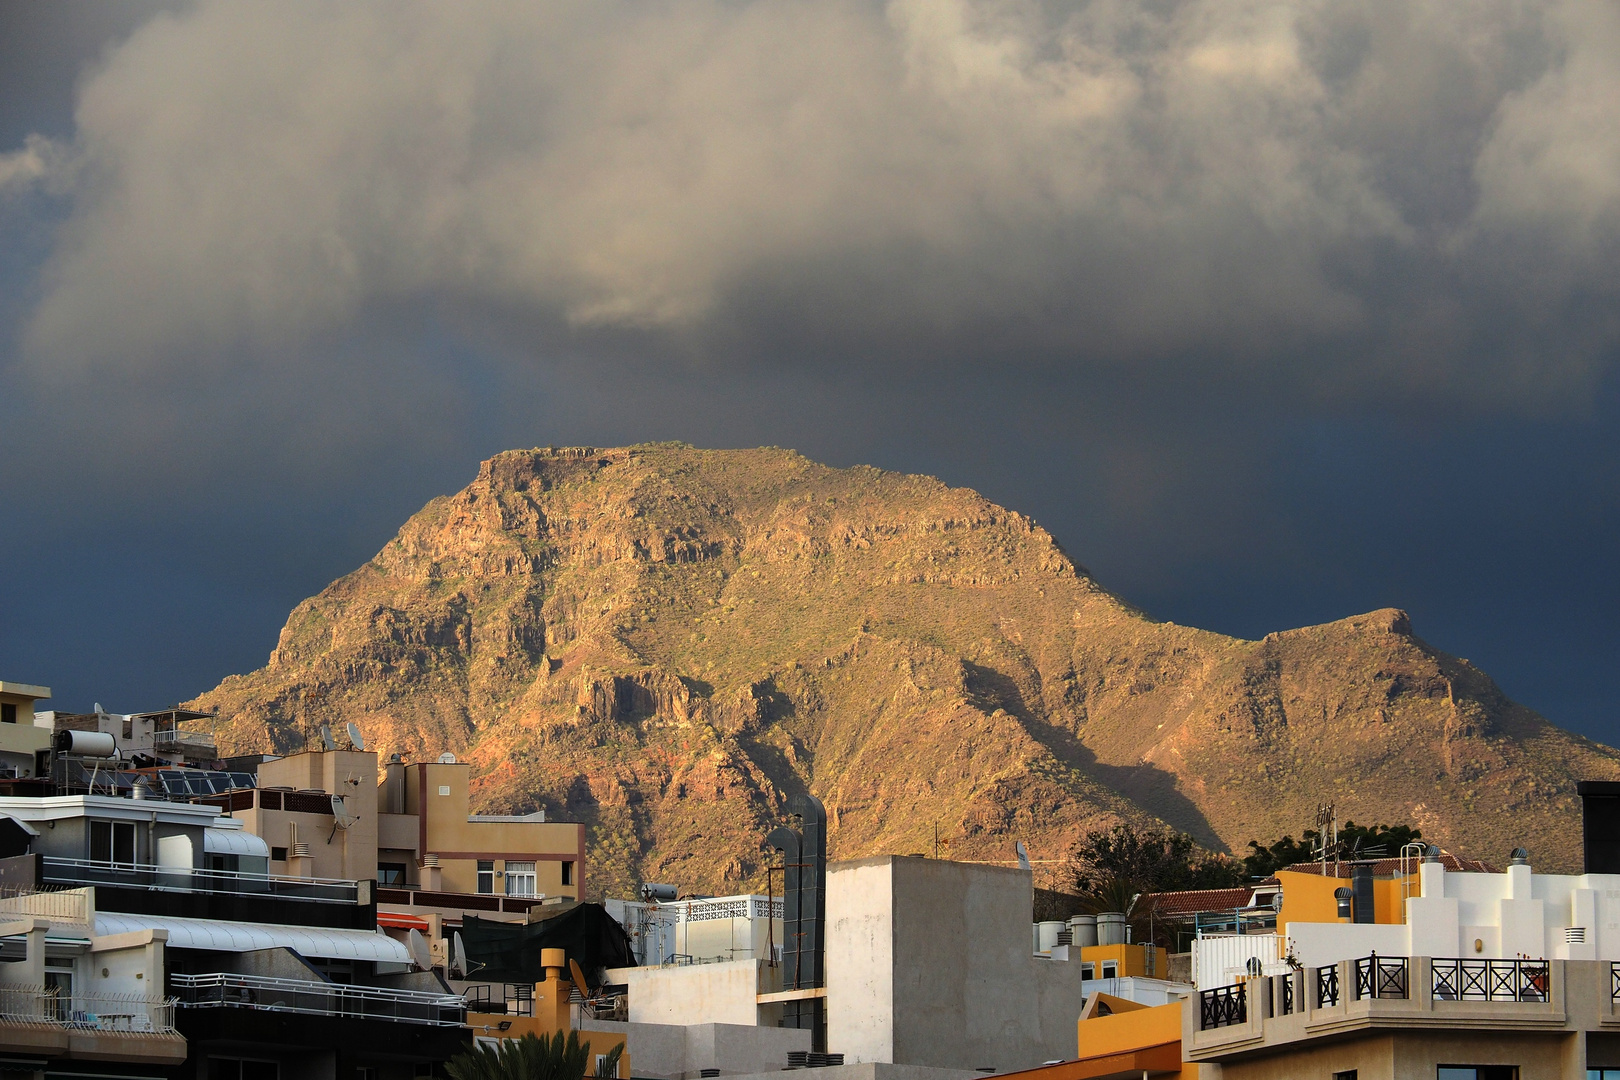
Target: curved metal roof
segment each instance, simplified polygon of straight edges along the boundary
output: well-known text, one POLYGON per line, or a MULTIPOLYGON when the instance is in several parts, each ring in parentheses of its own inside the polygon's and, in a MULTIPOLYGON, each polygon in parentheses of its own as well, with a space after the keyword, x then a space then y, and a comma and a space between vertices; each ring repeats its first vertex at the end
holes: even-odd
POLYGON ((95 935, 100 936, 152 929, 162 929, 168 932, 168 947, 228 952, 243 952, 282 947, 288 948, 305 957, 366 960, 409 964, 412 960, 405 945, 379 932, 350 929, 337 929, 214 920, 169 916, 152 916, 97 912, 95 916, 95 935))

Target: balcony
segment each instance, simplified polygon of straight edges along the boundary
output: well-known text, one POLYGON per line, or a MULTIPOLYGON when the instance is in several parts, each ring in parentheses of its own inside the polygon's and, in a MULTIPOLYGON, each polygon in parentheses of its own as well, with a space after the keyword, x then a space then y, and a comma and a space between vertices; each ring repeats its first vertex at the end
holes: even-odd
POLYGON ((230 871, 162 867, 143 864, 121 864, 45 856, 43 860, 45 878, 52 883, 79 885, 112 886, 136 890, 242 896, 352 905, 362 903, 360 882, 345 880, 250 874, 230 871))
POLYGON ((61 994, 58 988, 33 985, 0 985, 0 1041, 9 1051, 65 1057, 174 1065, 184 1061, 187 1046, 175 1026, 175 1002, 171 999, 112 994, 61 994))
POLYGON ((217 748, 213 734, 173 728, 154 732, 153 741, 154 748, 158 753, 177 755, 194 760, 214 760, 217 756, 217 748))
POLYGON ((1611 1018, 1603 1022, 1620 1027, 1620 966, 1605 962, 1472 958, 1389 957, 1374 955, 1276 976, 1255 976, 1233 985, 1199 990, 1197 1011, 1188 1013, 1184 1038, 1189 1061, 1224 1062, 1317 1038, 1340 1037, 1360 1030, 1470 1030, 1549 1032, 1566 1030, 1572 1008, 1566 1000, 1602 1001, 1611 1018))
POLYGON ((436 1027, 463 1027, 468 1003, 457 995, 227 973, 170 976, 170 987, 182 1010, 217 1009, 289 1014, 350 1020, 373 1020, 436 1027))

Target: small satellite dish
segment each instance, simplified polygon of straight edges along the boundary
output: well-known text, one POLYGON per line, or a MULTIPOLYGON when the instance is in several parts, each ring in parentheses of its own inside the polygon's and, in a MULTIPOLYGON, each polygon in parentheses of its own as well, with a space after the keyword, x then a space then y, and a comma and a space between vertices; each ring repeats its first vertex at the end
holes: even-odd
POLYGON ((1257 977, 1261 975, 1263 971, 1263 965, 1261 959, 1257 956, 1250 956, 1246 962, 1246 968, 1247 972, 1250 976, 1257 977))
POLYGON ((332 811, 337 828, 347 829, 353 826, 359 818, 350 812, 343 797, 339 795, 331 795, 331 801, 332 811))
POLYGON ((408 931, 407 942, 407 947, 414 965, 421 970, 430 970, 432 966, 431 951, 426 940, 419 930, 413 928, 408 931))
POLYGON ((355 722, 348 722, 346 725, 346 730, 353 749, 357 751, 365 751, 364 741, 360 730, 355 722))
POLYGON ((336 750, 336 744, 329 725, 321 724, 319 730, 320 735, 325 751, 330 752, 336 750))
POLYGON ((1019 869, 1029 871, 1032 867, 1025 844, 1021 841, 1015 841, 1015 848, 1019 869))
POLYGON ((569 969, 575 985, 582 997, 589 997, 589 990, 585 976, 577 960, 569 957, 569 969))
POLYGON ((445 752, 440 755, 438 759, 438 764, 456 764, 456 758, 454 754, 450 752, 445 752))

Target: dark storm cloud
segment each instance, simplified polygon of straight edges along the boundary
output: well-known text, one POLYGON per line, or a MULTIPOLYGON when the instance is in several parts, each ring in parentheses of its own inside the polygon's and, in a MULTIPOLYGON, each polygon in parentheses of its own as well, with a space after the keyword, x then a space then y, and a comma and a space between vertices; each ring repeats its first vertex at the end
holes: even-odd
POLYGON ((26 332, 32 374, 46 384, 97 378, 206 377, 247 355, 286 358, 393 305, 429 301, 450 313, 501 311, 519 333, 565 332, 588 357, 595 336, 631 332, 656 347, 737 362, 785 329, 849 355, 892 355, 899 338, 917 355, 969 365, 1012 355, 1043 365, 1202 365, 1242 375, 1275 371, 1319 394, 1438 390, 1491 403, 1589 390, 1615 327, 1606 321, 1620 208, 1620 134, 1601 104, 1620 95, 1620 15, 1607 3, 1479 0, 1399 5, 1222 0, 1056 4, 956 0, 696 2, 679 4, 211 5, 149 22, 83 83, 72 139, 35 139, 0 160, 0 186, 52 185, 68 211, 26 332))

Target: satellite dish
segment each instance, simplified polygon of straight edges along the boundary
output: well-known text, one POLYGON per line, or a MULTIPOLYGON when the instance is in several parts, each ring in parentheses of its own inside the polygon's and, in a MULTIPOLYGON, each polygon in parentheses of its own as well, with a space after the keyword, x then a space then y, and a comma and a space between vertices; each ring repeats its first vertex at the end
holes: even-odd
POLYGON ((1032 867, 1025 844, 1021 841, 1015 841, 1015 852, 1017 856, 1018 865, 1020 870, 1031 870, 1032 867))
POLYGON ((353 826, 359 818, 350 812, 343 797, 339 795, 331 795, 331 801, 332 811, 337 828, 347 829, 353 826))
MULTIPOLYGON (((459 931, 452 934, 451 947, 450 974, 455 978, 466 979, 470 976, 473 965, 469 963, 459 931)), ((479 963, 478 967, 486 966, 479 963)))
POLYGON ((569 957, 569 966, 574 982, 582 997, 589 996, 586 978, 577 960, 569 957))
POLYGON ((419 930, 413 928, 408 931, 407 942, 407 947, 415 966, 421 970, 430 970, 432 966, 431 951, 425 938, 419 930))
POLYGON ((349 721, 346 725, 346 730, 353 749, 357 751, 364 751, 365 747, 363 738, 361 732, 356 723, 349 721))
POLYGON ((1246 962, 1246 967, 1247 973, 1251 976, 1257 977, 1263 973, 1263 965, 1261 959, 1257 956, 1250 956, 1246 962))
POLYGON ((456 758, 454 754, 450 752, 445 752, 440 755, 438 759, 438 764, 456 764, 456 758))
POLYGON ((336 750, 336 745, 329 725, 321 724, 319 730, 320 735, 325 751, 330 752, 336 750))

